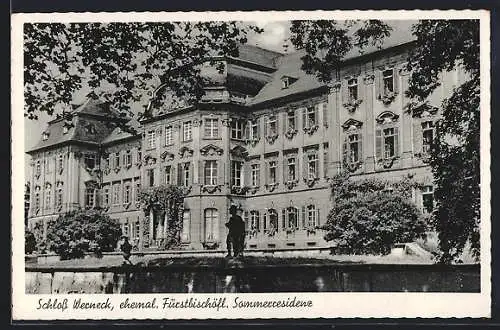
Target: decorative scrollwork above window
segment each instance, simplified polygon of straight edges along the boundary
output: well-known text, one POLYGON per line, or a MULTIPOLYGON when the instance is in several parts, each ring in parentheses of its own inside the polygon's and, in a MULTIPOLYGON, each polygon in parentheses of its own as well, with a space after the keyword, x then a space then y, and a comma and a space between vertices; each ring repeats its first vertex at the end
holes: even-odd
POLYGON ((291 139, 289 140, 293 139, 294 136, 298 133, 297 129, 293 128, 290 127, 284 134, 286 138, 291 139))
POLYGON ((298 180, 289 180, 284 183, 284 184, 286 188, 290 190, 297 186, 298 182, 298 180))
POLYGON ((342 123, 342 128, 346 131, 354 131, 358 130, 362 127, 363 123, 362 122, 351 118, 352 119, 348 119, 343 125, 342 123))
POLYGON ((180 148, 178 153, 180 157, 180 158, 184 158, 191 157, 193 156, 194 152, 193 150, 186 146, 184 146, 180 148))
POLYGON ((396 159, 396 157, 388 157, 390 158, 386 158, 378 160, 378 162, 383 168, 387 169, 392 167, 393 166, 396 159))
POLYGON ((399 115, 397 115, 390 111, 383 111, 376 119, 377 123, 382 125, 387 124, 391 124, 397 121, 399 117, 399 115))
POLYGON ((212 144, 208 144, 200 149, 200 154, 203 156, 211 156, 218 155, 218 156, 222 155, 224 150, 221 148, 217 146, 212 144))
POLYGON ((260 137, 253 137, 255 138, 251 138, 246 140, 246 144, 250 144, 253 147, 255 147, 260 140, 260 137))
POLYGON ((161 160, 164 162, 166 162, 174 160, 175 156, 174 154, 167 151, 164 151, 160 156, 161 160))
POLYGON ((231 189, 231 193, 239 195, 245 195, 246 193, 249 189, 249 187, 245 186, 232 186, 231 189))
POLYGON ((359 106, 362 102, 362 100, 360 99, 356 100, 351 100, 348 102, 343 104, 344 107, 351 113, 355 112, 355 111, 359 106))
POLYGON ((238 158, 247 159, 248 157, 248 151, 244 147, 240 145, 236 145, 235 147, 231 149, 230 154, 234 157, 238 158))
POLYGON ((156 158, 149 154, 144 157, 144 164, 147 165, 155 165, 156 163, 156 158))
POLYGON ((317 177, 311 177, 307 178, 304 178, 304 181, 309 188, 311 188, 315 185, 318 180, 319 182, 319 178, 317 177))
POLYGON ((276 183, 266 184, 265 187, 269 192, 273 192, 279 184, 278 182, 274 182, 276 183))
POLYGON ((382 102, 384 105, 388 105, 393 102, 397 94, 398 93, 392 92, 387 92, 385 93, 380 95, 379 98, 382 102))
POLYGON ((266 139, 269 144, 273 144, 276 140, 278 138, 278 134, 276 133, 272 134, 270 134, 266 136, 266 139))
POLYGON ((350 172, 352 173, 357 171, 361 166, 362 165, 362 161, 351 162, 346 159, 344 159, 343 162, 344 167, 350 172))
POLYGON ((316 125, 313 125, 306 127, 303 128, 303 131, 309 135, 312 135, 313 134, 318 130, 319 126, 315 124, 316 125))
POLYGON ((202 185, 201 187, 201 191, 204 192, 208 192, 206 193, 212 194, 216 192, 217 191, 221 192, 221 185, 202 185))

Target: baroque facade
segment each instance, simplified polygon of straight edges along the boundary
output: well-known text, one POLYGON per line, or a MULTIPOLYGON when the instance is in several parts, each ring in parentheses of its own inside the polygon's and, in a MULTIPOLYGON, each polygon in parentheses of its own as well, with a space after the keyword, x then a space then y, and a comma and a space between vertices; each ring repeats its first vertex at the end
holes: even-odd
POLYGON ((408 111, 405 93, 409 76, 404 69, 405 60, 414 43, 408 40, 395 40, 385 48, 348 55, 336 73, 337 80, 327 85, 300 70, 302 53, 282 54, 251 46, 241 46, 239 58, 225 58, 225 69, 222 73, 206 68, 204 72, 212 82, 198 105, 173 111, 165 107, 155 109, 151 118, 128 122, 140 132, 136 136, 106 124, 116 119, 116 113, 104 103, 90 100, 75 109, 70 117, 51 121, 38 144, 28 152, 32 156, 30 181, 31 193, 28 227, 39 225, 46 230, 47 221, 66 211, 81 207, 104 207, 111 217, 120 220, 123 232, 140 248, 157 248, 167 234, 166 221, 163 215, 143 212, 138 201, 138 192, 141 188, 169 184, 183 186, 188 193, 184 203, 182 234, 183 247, 194 249, 224 249, 229 205, 239 205, 247 225, 247 249, 273 249, 319 247, 328 246, 319 227, 325 223, 331 204, 329 178, 345 169, 355 177, 377 177, 396 180, 408 175, 422 183, 423 189, 413 193, 416 204, 425 212, 431 212, 433 205, 432 175, 428 163, 428 153, 434 134, 434 123, 439 114, 440 102, 466 77, 460 69, 442 74, 440 85, 425 104, 408 111))

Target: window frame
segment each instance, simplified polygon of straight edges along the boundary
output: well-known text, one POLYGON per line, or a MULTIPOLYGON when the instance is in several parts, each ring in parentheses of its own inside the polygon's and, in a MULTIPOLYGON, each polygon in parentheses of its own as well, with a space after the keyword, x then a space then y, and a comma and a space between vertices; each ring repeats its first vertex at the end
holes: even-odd
POLYGON ((218 118, 205 118, 204 123, 204 138, 209 139, 215 139, 219 138, 219 127, 218 118), (210 125, 207 124, 210 123, 210 125))
POLYGON ((191 120, 183 122, 182 126, 183 136, 183 142, 187 142, 192 141, 193 137, 193 128, 192 121, 191 120))
POLYGON ((258 187, 260 184, 260 164, 256 163, 257 164, 251 164, 251 183, 252 187, 258 187))
POLYGON ((348 99, 350 103, 352 103, 357 102, 359 98, 358 89, 358 78, 349 78, 351 79, 347 79, 347 85, 348 99))
POLYGON ((150 150, 157 148, 156 147, 156 130, 154 129, 147 131, 146 141, 147 149, 150 150))
POLYGON ((394 84, 395 86, 394 77, 394 71, 391 67, 391 69, 386 69, 382 71, 382 78, 383 90, 384 94, 394 93, 394 84), (385 73, 391 73, 389 74, 385 75, 387 74, 385 73), (390 87, 390 88, 387 87, 391 86, 390 87))
POLYGON ((173 133, 173 127, 170 125, 166 126, 165 127, 165 136, 164 138, 165 146, 169 146, 174 144, 173 133))

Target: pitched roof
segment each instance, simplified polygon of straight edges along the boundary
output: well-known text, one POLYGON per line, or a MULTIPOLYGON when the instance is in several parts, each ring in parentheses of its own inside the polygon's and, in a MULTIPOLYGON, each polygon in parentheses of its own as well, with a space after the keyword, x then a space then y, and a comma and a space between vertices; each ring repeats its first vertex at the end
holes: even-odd
POLYGON ((72 140, 75 133, 75 127, 69 127, 68 132, 64 135, 64 130, 65 120, 59 119, 60 120, 50 122, 47 129, 44 131, 49 134, 47 140, 40 139, 38 143, 27 152, 31 152, 58 144, 72 140))
POLYGON ((276 66, 276 60, 284 55, 278 52, 262 48, 254 45, 245 44, 240 46, 239 47, 239 55, 237 58, 241 60, 259 64, 265 66, 273 68, 277 67, 276 66))
MULTIPOLYGON (((110 143, 129 138, 133 137, 134 135, 129 132, 124 132, 121 128, 117 127, 101 142, 104 144, 110 143)), ((137 132, 141 131, 140 130, 141 124, 134 118, 131 119, 131 120, 127 122, 127 126, 128 126, 137 132)), ((140 137, 140 135, 136 135, 136 137, 140 137)))
MULTIPOLYGON (((275 99, 316 89, 326 85, 318 80, 315 75, 305 73, 301 68, 302 62, 301 58, 305 53, 304 49, 299 51, 289 54, 280 58, 277 71, 273 75, 272 80, 262 88, 259 92, 249 103, 249 105, 254 105, 275 99), (285 76, 297 79, 286 88, 282 88, 281 78, 285 76)), ((383 49, 386 49, 410 42, 415 39, 410 32, 410 26, 417 21, 386 21, 393 29, 389 37, 384 40, 383 49)), ((343 62, 360 56, 380 51, 381 49, 372 45, 368 45, 360 52, 360 48, 354 48, 344 57, 343 62)))

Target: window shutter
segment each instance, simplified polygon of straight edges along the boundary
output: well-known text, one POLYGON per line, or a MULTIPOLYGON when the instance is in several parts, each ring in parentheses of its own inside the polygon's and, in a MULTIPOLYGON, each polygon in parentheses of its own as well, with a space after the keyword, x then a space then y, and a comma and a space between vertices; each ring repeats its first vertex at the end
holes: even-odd
POLYGON ((383 93, 382 75, 382 71, 378 70, 376 70, 375 73, 375 77, 376 89, 375 93, 376 93, 378 99, 380 99, 383 93))
POLYGON ((179 163, 177 167, 177 177, 178 185, 181 186, 183 185, 182 176, 182 163, 179 163))
POLYGON ((363 137, 361 133, 358 133, 358 157, 359 161, 363 161, 364 160, 363 151, 363 137))
POLYGON ((287 182, 288 179, 287 174, 288 173, 287 169, 288 163, 287 158, 284 158, 283 161, 283 183, 287 182))
POLYGON ((398 127, 394 127, 394 131, 395 135, 394 140, 395 147, 394 145, 395 154, 394 156, 398 157, 400 154, 399 135, 399 131, 398 127))
POLYGON ((383 149, 382 151, 383 145, 383 143, 382 130, 378 129, 376 131, 376 156, 377 160, 384 158, 382 156, 383 149))
POLYGON ((303 158, 302 175, 305 180, 309 179, 308 178, 307 155, 307 153, 304 153, 303 158))
POLYGON ((323 125, 324 127, 328 127, 328 116, 327 103, 320 103, 322 111, 323 119, 323 125))
POLYGON ((302 125, 303 129, 307 128, 308 127, 307 118, 307 108, 303 108, 301 109, 302 113, 302 125))
POLYGON ((360 76, 357 81, 358 81, 357 89, 358 93, 358 99, 360 100, 364 100, 365 96, 365 89, 366 87, 364 83, 364 79, 360 76))
POLYGON ((395 94, 397 94, 399 91, 399 79, 398 70, 395 68, 393 68, 393 89, 395 94))
POLYGON ((349 102, 348 84, 348 83, 347 79, 342 79, 341 82, 341 89, 342 101, 341 99, 342 104, 345 104, 349 102))
POLYGON ((343 161, 346 163, 350 162, 349 161, 349 147, 348 140, 348 136, 347 134, 344 138, 343 147, 343 161))
POLYGON ((306 207, 304 206, 302 206, 302 227, 303 229, 306 228, 306 207))
POLYGON ((413 142, 414 148, 414 152, 416 153, 420 153, 422 152, 423 144, 423 135, 422 122, 419 120, 415 120, 414 118, 413 122, 413 126, 414 132, 413 137, 414 141, 413 142))

